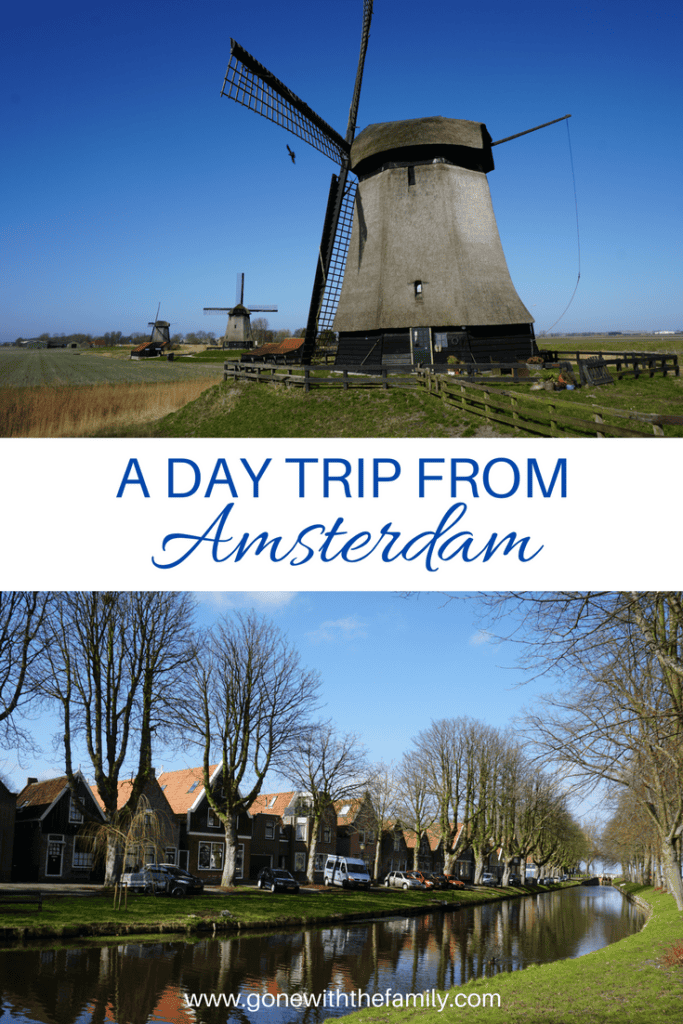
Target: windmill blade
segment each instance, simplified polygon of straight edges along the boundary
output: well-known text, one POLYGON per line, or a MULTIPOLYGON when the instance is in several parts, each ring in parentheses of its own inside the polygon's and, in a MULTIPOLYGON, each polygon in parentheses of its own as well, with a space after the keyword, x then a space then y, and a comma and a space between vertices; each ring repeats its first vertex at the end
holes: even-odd
POLYGON ((262 305, 264 304, 255 305, 249 304, 248 309, 250 313, 255 312, 278 312, 278 307, 274 305, 262 305))
POLYGON ((235 305, 243 304, 244 294, 244 273, 238 273, 237 276, 236 292, 236 296, 235 305))
POLYGON ((230 307, 204 307, 203 310, 204 314, 220 314, 225 315, 226 313, 230 313, 230 307))
POLYGON ((319 313, 317 327, 318 332, 331 331, 336 313, 342 286, 351 235, 357 185, 357 180, 348 180, 342 200, 334 238, 332 242, 332 250, 319 313))
POLYGON ((350 109, 347 129, 346 140, 350 145, 354 138, 364 65, 368 42, 373 6, 373 0, 364 0, 364 6, 360 54, 352 101, 350 109))
POLYGON ((281 126, 302 139, 334 161, 340 163, 348 156, 350 146, 342 137, 304 102, 235 41, 231 39, 231 54, 221 93, 281 126))

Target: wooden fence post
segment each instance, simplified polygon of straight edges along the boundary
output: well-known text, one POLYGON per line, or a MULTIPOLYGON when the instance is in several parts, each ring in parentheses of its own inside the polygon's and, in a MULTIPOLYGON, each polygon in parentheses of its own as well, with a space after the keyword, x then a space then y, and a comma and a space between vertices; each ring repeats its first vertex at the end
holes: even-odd
POLYGON ((383 387, 384 391, 388 389, 388 371, 386 367, 382 368, 383 387))
POLYGON ((343 371, 343 388, 344 390, 348 390, 349 385, 348 378, 348 369, 345 367, 343 371))
MULTIPOLYGON (((604 422, 602 416, 598 413, 594 413, 594 420, 597 424, 601 424, 604 422)), ((604 438, 605 434, 596 429, 596 436, 599 438, 604 438)))
POLYGON ((304 389, 305 393, 308 393, 310 387, 309 383, 309 379, 310 367, 305 365, 304 370, 304 389))

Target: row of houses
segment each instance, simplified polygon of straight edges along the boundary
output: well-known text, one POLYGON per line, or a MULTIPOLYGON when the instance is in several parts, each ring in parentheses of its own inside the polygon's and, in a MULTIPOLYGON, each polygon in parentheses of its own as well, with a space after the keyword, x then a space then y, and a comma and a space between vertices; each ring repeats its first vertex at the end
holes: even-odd
MULTIPOLYGON (((0 881, 30 882, 101 882, 105 868, 92 853, 93 821, 106 821, 97 790, 78 772, 76 784, 79 800, 74 800, 66 777, 40 781, 31 777, 18 795, 11 794, 0 782, 0 881), (84 817, 78 801, 90 814, 84 817)), ((225 860, 224 826, 209 806, 200 767, 160 773, 144 787, 144 813, 154 818, 155 828, 144 832, 149 838, 130 843, 120 859, 119 870, 130 870, 156 861, 177 864, 211 884, 219 884, 225 860)), ((237 879, 252 881, 263 867, 284 867, 302 881, 308 875, 308 842, 313 822, 304 793, 288 791, 260 795, 238 821, 237 879)), ((330 805, 321 823, 313 869, 315 882, 322 882, 324 864, 329 853, 362 858, 373 875, 377 842, 381 842, 380 875, 413 867, 417 836, 397 823, 378 834, 367 796, 330 805)), ((431 830, 420 838, 417 860, 422 871, 441 871, 444 864, 443 840, 431 830)), ((455 871, 466 882, 473 878, 473 858, 470 849, 459 852, 455 871)), ((211 789, 219 801, 223 795, 220 765, 211 769, 211 789)), ((130 793, 132 780, 119 782, 118 807, 126 806, 130 793)), ((494 855, 488 869, 496 871, 497 862, 494 855)))

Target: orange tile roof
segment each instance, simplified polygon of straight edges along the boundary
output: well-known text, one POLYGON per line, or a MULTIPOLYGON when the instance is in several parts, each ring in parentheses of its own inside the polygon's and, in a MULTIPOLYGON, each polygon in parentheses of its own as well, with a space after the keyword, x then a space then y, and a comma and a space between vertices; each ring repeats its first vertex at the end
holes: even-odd
MULTIPOLYGON (((169 772, 163 772, 158 776, 157 780, 175 815, 176 814, 184 814, 188 811, 203 792, 203 767, 195 767, 169 772)), ((211 765, 209 771, 210 777, 212 777, 218 765, 211 765)))
POLYGON ((267 814, 282 817, 286 808, 289 806, 296 797, 298 791, 285 792, 266 794, 261 793, 255 799, 249 809, 250 815, 261 814, 267 814))
POLYGON ((364 802, 364 798, 360 797, 358 798, 334 801, 334 807, 338 817, 338 825, 352 824, 362 807, 364 802), (339 812, 345 807, 349 808, 348 812, 343 815, 339 812))
POLYGON ((288 338, 278 343, 273 342, 267 343, 252 350, 253 353, 272 354, 285 354, 285 353, 298 350, 303 344, 305 339, 298 337, 296 338, 288 338))
MULTIPOLYGON (((133 784, 133 779, 125 779, 118 782, 117 801, 117 811, 125 806, 129 799, 133 784)), ((92 785, 90 788, 93 795, 99 806, 104 810, 104 803, 101 798, 96 785, 92 785)))

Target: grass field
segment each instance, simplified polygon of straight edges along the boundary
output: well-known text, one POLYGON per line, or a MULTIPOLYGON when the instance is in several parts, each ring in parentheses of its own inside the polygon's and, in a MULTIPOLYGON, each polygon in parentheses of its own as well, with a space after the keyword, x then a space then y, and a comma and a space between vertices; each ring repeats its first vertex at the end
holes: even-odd
POLYGON ((161 360, 131 361, 124 350, 97 351, 0 349, 0 437, 76 437, 91 436, 104 429, 114 436, 121 430, 135 433, 138 425, 146 425, 193 402, 207 388, 222 378, 222 365, 188 359, 182 362, 161 360))
MULTIPOLYGON (((3 906, 0 929, 6 939, 19 938, 73 937, 79 935, 123 934, 132 930, 151 933, 193 930, 214 926, 233 931, 241 927, 266 929, 278 926, 306 926, 325 921, 428 910, 446 901, 452 904, 469 905, 525 895, 527 891, 521 887, 495 888, 480 887, 469 890, 438 893, 379 888, 366 892, 343 891, 338 889, 304 890, 298 894, 270 893, 252 886, 240 886, 228 892, 216 892, 180 899, 134 894, 129 894, 127 907, 114 908, 112 892, 89 896, 44 894, 42 911, 28 904, 14 910, 3 906)), ((545 891, 546 887, 539 887, 536 891, 545 891)))
MULTIPOLYGON (((526 436, 505 427, 462 412, 416 390, 361 391, 352 389, 302 392, 279 385, 222 383, 222 362, 240 353, 210 350, 173 359, 130 360, 126 349, 70 350, 23 350, 0 348, 0 437, 415 437, 526 436)), ((535 392, 536 401, 678 416, 683 415, 683 377, 644 377, 621 380, 612 385, 567 391, 535 392)), ((676 351, 683 343, 683 336, 667 336, 665 343, 651 336, 642 338, 546 339, 552 347, 569 353, 578 349, 599 351, 676 351)), ((666 436, 683 436, 683 426, 667 425, 666 436)), ((522 395, 530 385, 514 385, 522 395)), ((315 368, 314 373, 328 373, 327 368, 315 368)))

